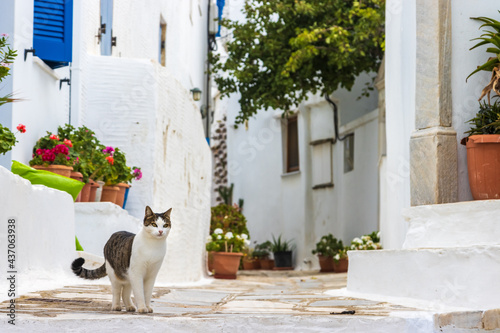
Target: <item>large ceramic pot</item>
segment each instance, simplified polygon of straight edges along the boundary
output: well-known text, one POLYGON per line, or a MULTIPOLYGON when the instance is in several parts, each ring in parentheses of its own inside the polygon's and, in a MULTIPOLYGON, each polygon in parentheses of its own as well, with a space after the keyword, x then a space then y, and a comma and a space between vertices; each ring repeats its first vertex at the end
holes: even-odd
POLYGON ((274 270, 289 270, 293 269, 292 258, 292 251, 281 251, 279 252, 274 252, 274 257, 275 265, 274 270))
POLYGON ((473 198, 476 200, 495 199, 500 199, 500 135, 491 134, 485 135, 473 135, 468 137, 466 145, 467 151, 467 159, 469 183, 473 198))
POLYGON ((115 203, 122 208, 124 204, 124 200, 126 191, 131 185, 124 183, 119 183, 115 185, 119 188, 119 192, 117 194, 115 203))
POLYGON ((109 186, 105 185, 102 189, 101 200, 99 201, 104 202, 110 202, 115 203, 119 191, 119 187, 115 186, 109 186))
POLYGON ((72 166, 58 165, 52 165, 46 166, 38 165, 34 165, 33 168, 39 170, 45 170, 70 178, 71 172, 74 168, 72 166))
POLYGON ((222 252, 213 252, 213 263, 214 277, 220 279, 236 279, 236 275, 240 264, 240 260, 243 255, 242 253, 222 252))
POLYGON ((334 263, 334 265, 333 269, 335 273, 347 272, 348 270, 348 258, 343 258, 334 263))
POLYGON ((334 261, 333 257, 329 256, 319 255, 318 253, 318 257, 320 266, 320 272, 333 272, 334 270, 334 261))

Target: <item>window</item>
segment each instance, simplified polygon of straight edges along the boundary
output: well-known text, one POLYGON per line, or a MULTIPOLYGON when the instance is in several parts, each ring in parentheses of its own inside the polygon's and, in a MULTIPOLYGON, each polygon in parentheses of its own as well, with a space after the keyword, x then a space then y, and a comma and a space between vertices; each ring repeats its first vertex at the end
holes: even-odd
POLYGON ((354 133, 351 133, 345 138, 344 143, 344 173, 351 172, 354 168, 354 133))
POLYGON ((298 138, 298 134, 297 117, 287 119, 286 128, 286 172, 291 172, 299 170, 299 149, 298 145, 299 141, 298 138))
POLYGON ((100 15, 101 23, 101 55, 110 56, 112 53, 113 40, 112 35, 113 10, 113 0, 101 0, 100 4, 100 8, 101 16, 100 15))
POLYGON ((333 187, 333 169, 332 146, 334 139, 332 138, 328 138, 326 139, 322 139, 311 142, 312 150, 311 154, 312 160, 312 175, 313 189, 320 189, 324 188, 333 187))
POLYGON ((66 66, 72 61, 72 34, 73 12, 73 0, 34 0, 34 15, 33 38, 33 46, 36 55, 47 63, 50 67, 55 68, 66 66))
POLYGON ((165 24, 162 18, 160 22, 159 33, 159 52, 158 57, 159 55, 158 62, 163 66, 167 65, 166 64, 166 22, 165 24))

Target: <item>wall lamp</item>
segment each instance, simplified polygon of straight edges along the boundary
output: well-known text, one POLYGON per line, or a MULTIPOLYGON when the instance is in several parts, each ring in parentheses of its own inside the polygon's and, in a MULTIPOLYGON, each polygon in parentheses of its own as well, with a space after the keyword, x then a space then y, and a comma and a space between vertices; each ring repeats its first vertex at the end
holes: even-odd
POLYGON ((201 99, 201 95, 202 91, 198 88, 194 88, 190 90, 193 96, 193 100, 195 101, 199 101, 201 99))

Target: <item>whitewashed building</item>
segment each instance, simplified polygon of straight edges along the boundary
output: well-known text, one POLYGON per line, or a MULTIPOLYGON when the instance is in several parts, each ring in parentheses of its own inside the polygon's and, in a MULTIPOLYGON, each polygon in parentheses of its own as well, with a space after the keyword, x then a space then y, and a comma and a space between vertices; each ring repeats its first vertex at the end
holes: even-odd
MULTIPOLYGON (((339 136, 334 135, 334 107, 323 96, 312 96, 295 110, 296 115, 287 120, 281 117, 282 110, 263 110, 248 121, 248 126, 241 125, 235 130, 234 120, 240 109, 237 95, 220 100, 216 94, 216 122, 227 116, 227 185, 234 184, 233 202, 244 199, 243 212, 247 219, 251 239, 259 243, 280 236, 296 245, 294 263, 297 269, 319 269, 318 259, 310 252, 322 236, 331 233, 348 245, 353 238, 379 230, 379 162, 384 152, 383 130, 379 131, 379 117, 383 117, 378 108, 378 96, 376 92, 357 101, 366 82, 378 74, 372 73, 358 78, 352 90, 339 89, 329 98, 337 105, 339 118, 338 126, 339 136)), ((241 13, 242 1, 226 1, 224 16, 239 20, 245 19, 241 13)), ((224 37, 219 42, 219 49, 223 50, 224 37)), ((218 146, 218 140, 211 145, 218 146)), ((213 136, 218 137, 218 133, 213 132, 213 136)))
MULTIPOLYGON (((26 124, 27 132, 17 136, 19 141, 12 151, 0 158, 0 164, 9 170, 12 159, 27 164, 31 157, 33 145, 38 138, 66 123, 76 126, 84 125, 94 130, 103 144, 119 147, 126 153, 128 164, 140 166, 143 172, 142 180, 133 182, 127 204, 127 210, 132 218, 142 219, 146 205, 150 205, 157 213, 172 208, 173 229, 169 241, 169 247, 160 280, 166 282, 183 282, 200 280, 204 273, 204 245, 210 214, 211 154, 206 141, 200 108, 202 102, 194 102, 191 90, 197 88, 202 89, 202 100, 206 99, 207 90, 205 73, 208 45, 208 0, 175 1, 157 0, 142 1, 124 0, 7 0, 2 2, 0 17, 0 32, 9 34, 11 47, 19 51, 12 69, 12 75, 2 83, 0 94, 12 92, 24 101, 0 106, 0 123, 14 129, 20 123, 26 124)), ((87 213, 99 216, 99 212, 89 207, 87 213)), ((79 239, 85 249, 85 235, 79 239)), ((89 238, 93 232, 100 233, 98 229, 89 231, 89 238)))

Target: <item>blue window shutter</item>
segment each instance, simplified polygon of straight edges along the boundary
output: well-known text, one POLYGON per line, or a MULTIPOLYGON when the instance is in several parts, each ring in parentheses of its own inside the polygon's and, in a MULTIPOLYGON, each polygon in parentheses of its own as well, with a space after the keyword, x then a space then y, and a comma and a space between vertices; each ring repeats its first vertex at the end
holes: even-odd
POLYGON ((216 35, 216 37, 220 37, 220 31, 221 27, 220 22, 222 18, 223 9, 225 4, 225 0, 217 0, 218 12, 218 21, 219 19, 218 31, 216 35))
POLYGON ((54 68, 66 65, 72 61, 72 48, 73 0, 34 0, 34 16, 33 45, 36 55, 54 68))

